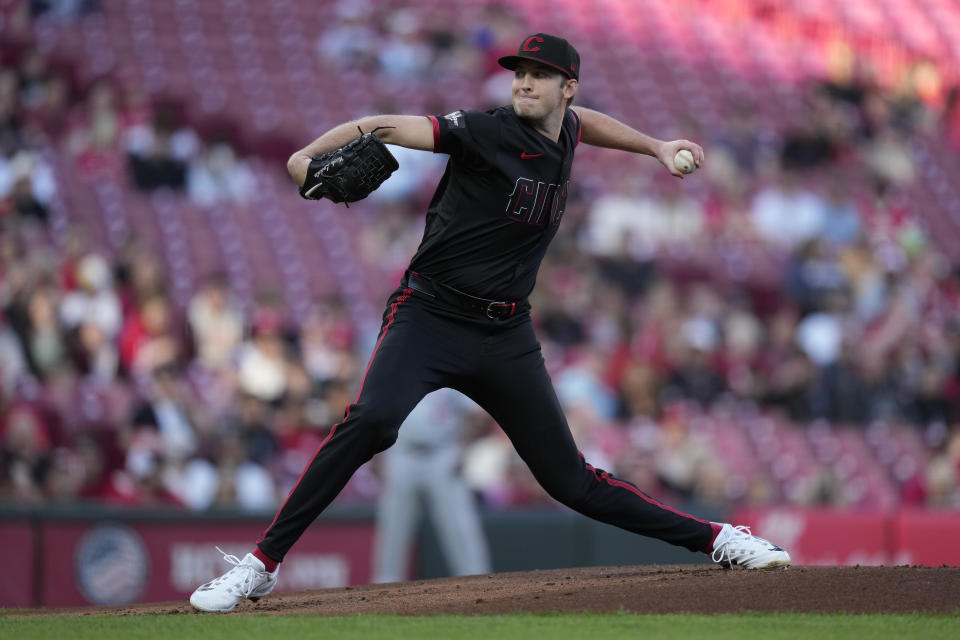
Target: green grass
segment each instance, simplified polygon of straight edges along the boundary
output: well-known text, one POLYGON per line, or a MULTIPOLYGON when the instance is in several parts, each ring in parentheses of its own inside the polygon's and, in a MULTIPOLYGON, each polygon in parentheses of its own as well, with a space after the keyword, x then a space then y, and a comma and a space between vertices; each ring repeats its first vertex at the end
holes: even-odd
POLYGON ((21 640, 32 638, 92 639, 187 638, 238 640, 244 638, 327 638, 341 640, 370 639, 523 639, 578 640, 644 638, 660 640, 688 640, 692 637, 726 640, 814 638, 818 640, 904 639, 960 637, 960 615, 836 615, 814 614, 679 615, 585 614, 531 614, 492 616, 437 616, 403 617, 384 615, 329 617, 306 615, 269 616, 265 615, 243 616, 104 616, 25 618, 8 611, 0 620, 0 637, 21 640))

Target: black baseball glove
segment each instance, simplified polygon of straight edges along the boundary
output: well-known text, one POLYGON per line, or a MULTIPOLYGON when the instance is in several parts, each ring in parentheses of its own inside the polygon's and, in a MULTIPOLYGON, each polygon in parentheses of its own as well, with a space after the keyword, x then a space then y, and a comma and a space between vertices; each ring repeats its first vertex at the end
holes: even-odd
POLYGON ((349 203, 364 199, 381 185, 399 166, 396 160, 375 132, 379 127, 370 133, 363 133, 340 148, 312 160, 309 166, 305 181, 299 192, 303 198, 316 200, 326 198, 336 203, 349 203))

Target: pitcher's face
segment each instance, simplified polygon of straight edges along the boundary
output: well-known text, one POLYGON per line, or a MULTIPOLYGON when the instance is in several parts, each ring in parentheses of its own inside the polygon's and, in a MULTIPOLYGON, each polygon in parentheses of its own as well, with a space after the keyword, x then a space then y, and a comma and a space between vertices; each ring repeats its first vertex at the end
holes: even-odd
POLYGON ((544 120, 556 110, 564 110, 566 100, 574 95, 577 83, 547 66, 532 62, 520 62, 515 71, 512 86, 512 103, 517 116, 532 120, 544 120))

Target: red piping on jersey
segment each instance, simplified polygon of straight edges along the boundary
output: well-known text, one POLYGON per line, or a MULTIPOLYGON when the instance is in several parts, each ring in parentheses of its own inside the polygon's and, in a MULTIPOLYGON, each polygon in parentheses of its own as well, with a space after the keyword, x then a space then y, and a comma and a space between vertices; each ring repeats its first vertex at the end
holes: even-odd
POLYGON ((426 117, 428 117, 431 122, 433 131, 434 148, 433 151, 435 153, 439 153, 440 134, 439 125, 439 121, 434 115, 430 115, 426 117))
POLYGON ((708 521, 699 519, 691 515, 672 508, 646 495, 633 485, 627 482, 616 479, 610 476, 608 472, 604 471, 598 474, 596 468, 585 462, 585 458, 582 452, 578 453, 583 460, 587 469, 593 473, 598 483, 604 481, 610 485, 626 489, 638 496, 648 503, 652 505, 683 517, 691 519, 704 524, 712 524, 708 521))
MULTIPOLYGON (((382 343, 395 319, 396 313, 400 305, 408 299, 413 292, 411 288, 404 288, 402 294, 391 305, 391 310, 380 337, 374 349, 362 378, 358 392, 353 404, 358 403, 367 376, 382 343)), ((309 463, 305 466, 298 479, 272 521, 258 541, 257 545, 264 540, 268 531, 273 527, 293 493, 297 489, 305 474, 321 451, 334 435, 338 427, 349 418, 351 405, 348 405, 343 420, 332 427, 329 433, 316 450, 309 463)))
POLYGON ((569 111, 575 119, 577 126, 577 134, 575 144, 574 146, 577 147, 581 141, 582 127, 581 120, 578 114, 572 108, 569 111))

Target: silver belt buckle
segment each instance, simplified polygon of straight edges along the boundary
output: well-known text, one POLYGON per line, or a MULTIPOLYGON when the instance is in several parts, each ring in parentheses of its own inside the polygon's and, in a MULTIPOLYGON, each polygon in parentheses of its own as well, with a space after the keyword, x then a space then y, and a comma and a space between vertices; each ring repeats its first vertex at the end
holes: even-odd
POLYGON ((511 303, 503 302, 492 302, 487 305, 486 312, 486 316, 490 319, 496 319, 499 317, 495 314, 494 305, 508 305, 511 303))

